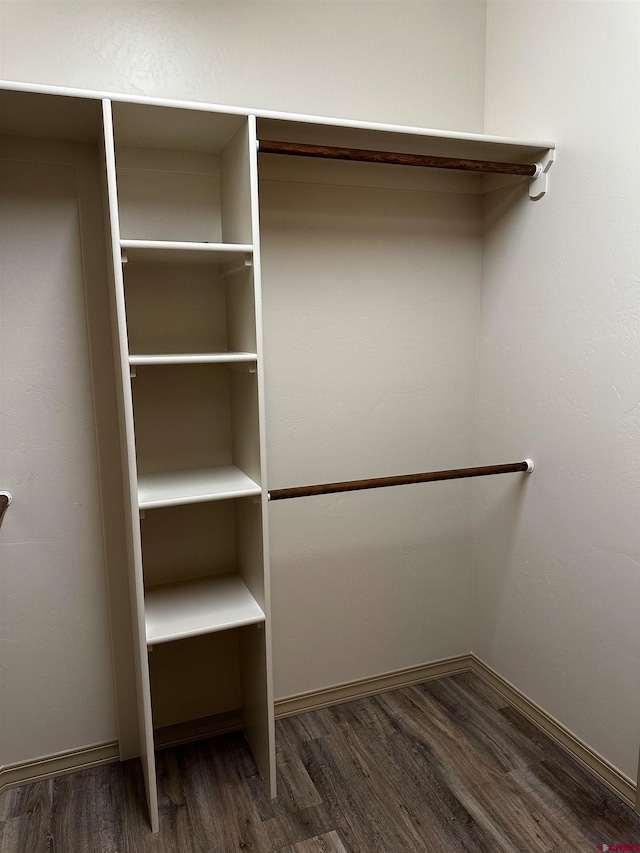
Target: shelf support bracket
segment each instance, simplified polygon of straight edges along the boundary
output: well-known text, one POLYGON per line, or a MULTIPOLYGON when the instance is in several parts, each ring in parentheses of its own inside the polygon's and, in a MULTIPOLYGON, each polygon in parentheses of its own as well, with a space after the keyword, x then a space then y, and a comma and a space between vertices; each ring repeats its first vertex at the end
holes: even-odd
POLYGON ((135 365, 130 365, 129 369, 130 371, 130 378, 136 378, 137 376, 137 366, 135 365))
POLYGON ((232 363, 228 364, 229 369, 234 371, 252 374, 256 374, 257 370, 255 363, 247 363, 239 362, 237 363, 232 363))
POLYGON ((248 269, 252 267, 252 255, 246 252, 245 254, 227 263, 220 266, 220 272, 221 276, 233 275, 234 273, 248 269))
POLYGON ((536 173, 532 178, 529 184, 529 197, 533 200, 538 200, 544 196, 547 190, 548 180, 548 173, 555 159, 555 149, 549 149, 537 164, 538 168, 536 173))
POLYGON ((121 263, 124 265, 128 263, 128 259, 127 250, 122 248, 121 253, 121 263))

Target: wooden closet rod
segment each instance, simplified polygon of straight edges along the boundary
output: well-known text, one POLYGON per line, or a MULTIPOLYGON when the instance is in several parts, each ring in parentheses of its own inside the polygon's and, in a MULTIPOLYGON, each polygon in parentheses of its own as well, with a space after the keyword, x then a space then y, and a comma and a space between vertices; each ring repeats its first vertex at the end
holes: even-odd
POLYGON ((383 151, 282 142, 267 140, 259 140, 259 152, 263 153, 354 161, 359 161, 469 171, 479 173, 494 173, 536 178, 543 168, 538 164, 510 163, 415 154, 397 153, 383 151))
POLYGON ((534 463, 530 458, 520 462, 496 465, 465 468, 387 477, 330 483, 274 490, 270 491, 268 495, 270 501, 341 492, 362 490, 437 481, 520 472, 531 473, 534 469, 534 463))

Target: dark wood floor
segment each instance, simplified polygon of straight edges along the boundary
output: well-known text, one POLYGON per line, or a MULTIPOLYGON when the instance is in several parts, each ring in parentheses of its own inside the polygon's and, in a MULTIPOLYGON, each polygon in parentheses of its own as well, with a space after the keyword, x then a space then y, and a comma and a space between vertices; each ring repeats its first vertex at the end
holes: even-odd
POLYGON ((500 853, 596 851, 598 844, 640 844, 640 818, 474 676, 467 674, 400 690, 283 720, 277 724, 279 797, 271 802, 242 736, 234 734, 158 753, 161 833, 150 835, 142 806, 142 782, 138 761, 109 765, 13 789, 0 796, 0 850, 4 853, 230 853, 236 851, 259 853, 409 853, 423 851, 500 853))

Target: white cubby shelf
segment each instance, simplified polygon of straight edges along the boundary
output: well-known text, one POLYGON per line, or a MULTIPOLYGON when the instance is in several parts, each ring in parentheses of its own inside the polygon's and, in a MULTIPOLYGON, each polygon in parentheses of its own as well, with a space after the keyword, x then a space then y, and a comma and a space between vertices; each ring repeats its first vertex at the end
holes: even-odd
POLYGON ((138 494, 140 510, 252 496, 261 494, 261 487, 233 464, 211 468, 193 469, 157 472, 138 475, 138 494))
POLYGON ((265 622, 265 615, 238 574, 230 573, 149 587, 145 590, 145 619, 148 646, 265 622))
POLYGON ((130 354, 129 359, 130 365, 135 366, 197 364, 256 364, 258 354, 246 352, 231 352, 217 353, 177 353, 155 354, 130 354))
POLYGON ((127 261, 132 262, 159 263, 192 263, 222 266, 243 260, 241 256, 252 256, 253 246, 249 244, 195 242, 185 241, 122 239, 120 245, 122 252, 126 254, 127 261))

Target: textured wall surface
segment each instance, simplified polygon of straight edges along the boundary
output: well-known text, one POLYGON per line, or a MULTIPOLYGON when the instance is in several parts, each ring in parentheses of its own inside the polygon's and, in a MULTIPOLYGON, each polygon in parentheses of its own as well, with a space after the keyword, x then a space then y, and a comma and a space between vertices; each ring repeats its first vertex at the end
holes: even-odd
POLYGON ((640 722, 640 567, 638 561, 639 508, 638 253, 639 10, 638 3, 489 3, 486 131, 493 133, 537 134, 558 141, 558 161, 551 171, 549 196, 537 203, 516 204, 518 193, 500 192, 488 197, 482 293, 478 406, 478 461, 532 455, 538 470, 520 487, 505 481, 478 483, 474 567, 475 609, 474 651, 629 776, 636 779, 640 722))
MULTIPOLYGON (((464 466, 472 463, 478 292, 480 276, 479 196, 266 180, 261 185, 269 483, 274 488, 464 466)), ((301 499, 271 504, 275 694, 285 696, 468 652, 470 645, 471 484, 461 481, 301 499)))
POLYGON ((485 0, 370 2, 339 2, 308 0, 253 2, 72 2, 20 2, 1 2, 0 76, 6 79, 334 116, 481 132, 483 117, 485 0))
POLYGON ((0 481, 15 497, 5 517, 0 538, 0 625, 2 686, 0 690, 0 764, 18 762, 115 738, 115 718, 95 429, 79 233, 79 220, 73 157, 66 158, 71 165, 45 163, 51 153, 43 143, 37 163, 1 161, 2 191, 0 195, 1 238, 0 337, 3 346, 0 362, 0 481))

